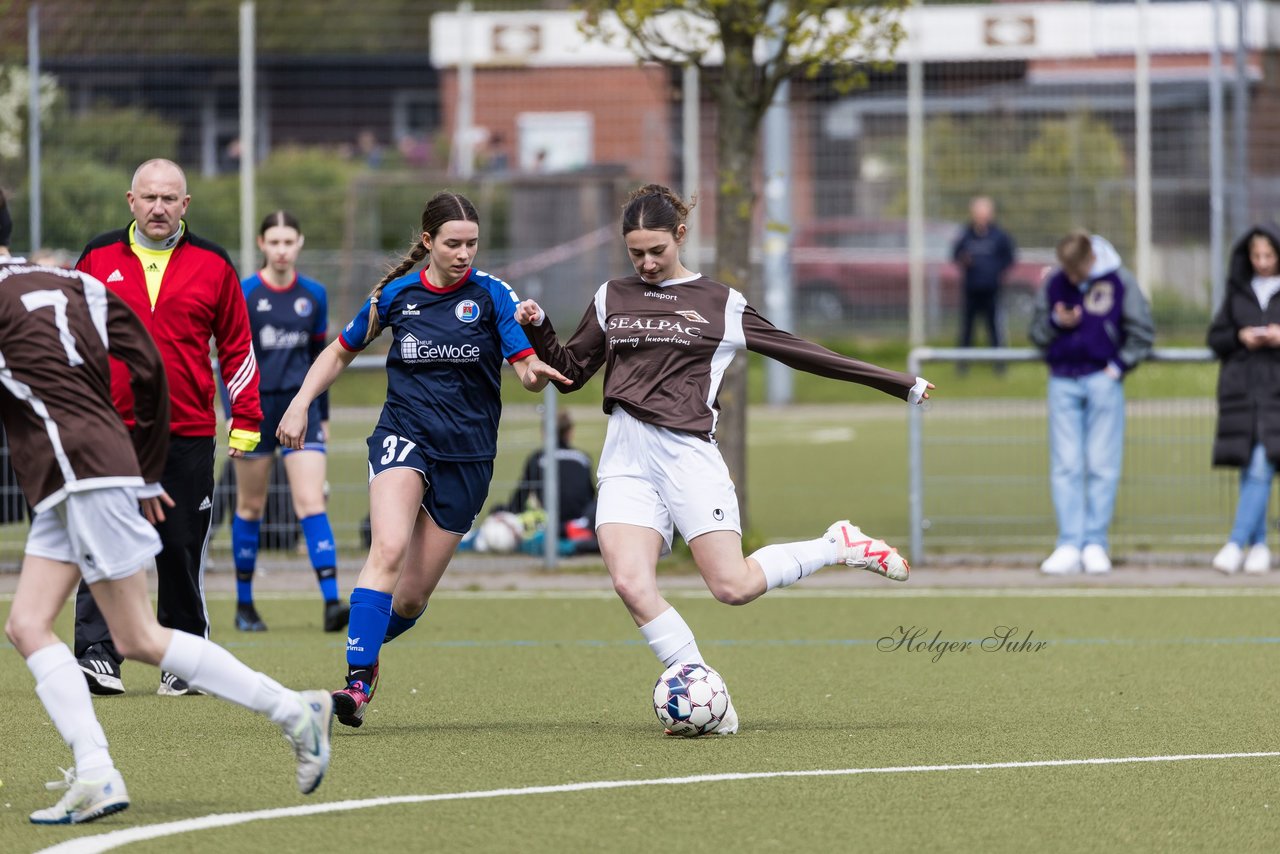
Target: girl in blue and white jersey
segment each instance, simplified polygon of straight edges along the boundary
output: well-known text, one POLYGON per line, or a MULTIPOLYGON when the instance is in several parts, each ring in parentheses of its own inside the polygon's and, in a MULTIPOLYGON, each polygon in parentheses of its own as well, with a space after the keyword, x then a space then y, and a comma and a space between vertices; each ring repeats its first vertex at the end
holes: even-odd
POLYGON ((378 423, 369 439, 371 549, 351 595, 346 687, 334 693, 334 711, 341 723, 358 728, 377 686, 380 646, 415 625, 456 549, 486 501, 496 451, 501 402, 499 393, 503 360, 513 366, 526 389, 539 391, 549 379, 567 380, 538 359, 513 314, 519 299, 508 284, 472 267, 479 240, 479 216, 466 197, 443 191, 429 200, 422 214, 421 232, 399 264, 376 285, 358 313, 315 362, 276 431, 283 446, 298 448, 305 442, 309 406, 384 329, 390 328, 393 340, 387 359, 387 396, 378 423), (425 259, 426 268, 412 272, 425 259))
MULTIPOLYGON (((252 589, 270 475, 277 445, 276 430, 281 416, 302 385, 310 365, 326 344, 328 307, 325 287, 319 282, 298 274, 296 264, 305 240, 296 217, 280 209, 264 217, 256 242, 266 262, 260 271, 242 282, 259 370, 263 418, 260 444, 234 461, 236 477, 236 510, 231 524, 232 548, 237 580, 236 628, 241 631, 265 631, 267 627, 255 608, 252 589)), ((306 542, 308 554, 324 600, 323 627, 326 632, 339 632, 347 623, 347 607, 339 598, 336 574, 336 543, 327 512, 325 493, 328 398, 326 393, 313 402, 308 414, 308 430, 302 447, 281 449, 293 502, 306 542)))

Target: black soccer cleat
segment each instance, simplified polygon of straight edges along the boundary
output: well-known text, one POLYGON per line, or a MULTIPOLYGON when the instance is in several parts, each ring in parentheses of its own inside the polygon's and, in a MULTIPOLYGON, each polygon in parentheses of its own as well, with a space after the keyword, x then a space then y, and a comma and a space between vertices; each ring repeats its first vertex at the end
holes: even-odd
POLYGON ((349 605, 339 600, 324 602, 323 628, 325 632, 337 632, 342 630, 347 626, 348 622, 350 609, 349 605))
POLYGON ((77 660, 77 664, 84 673, 90 692, 95 695, 104 696, 117 695, 125 693, 121 675, 120 665, 99 644, 91 644, 86 650, 84 656, 77 660))
POLYGON ((247 632, 260 632, 267 631, 267 626, 261 618, 252 603, 238 603, 236 609, 235 626, 238 631, 247 632))

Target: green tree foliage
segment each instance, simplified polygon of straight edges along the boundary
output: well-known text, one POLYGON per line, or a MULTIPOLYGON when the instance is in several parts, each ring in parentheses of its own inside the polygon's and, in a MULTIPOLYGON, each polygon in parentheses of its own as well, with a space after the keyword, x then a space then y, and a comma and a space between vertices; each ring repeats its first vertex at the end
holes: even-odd
MULTIPOLYGON (((1123 251, 1132 245, 1134 229, 1130 165, 1120 138, 1107 122, 1087 112, 1052 118, 982 116, 974 121, 945 116, 928 120, 925 133, 926 205, 932 218, 961 222, 967 217, 968 200, 977 195, 990 195, 998 202, 1000 219, 1024 246, 1052 246, 1066 232, 1079 226, 1105 235, 1123 251)), ((874 158, 895 166, 892 176, 903 185, 886 209, 892 216, 906 216, 907 204, 905 181, 905 140, 896 138, 872 145, 874 158)))
POLYGON ((1134 231, 1131 171, 1121 141, 1106 122, 1084 113, 1043 121, 1025 154, 1023 169, 1031 184, 1020 194, 1019 219, 1048 245, 1048 235, 1059 236, 1074 227, 1083 227, 1105 235, 1122 250, 1132 246, 1134 231))
MULTIPOLYGON (((714 50, 722 59, 713 89, 716 106, 716 279, 745 292, 750 300, 758 291, 750 277, 749 251, 753 241, 753 214, 757 200, 756 159, 761 122, 781 82, 797 77, 815 78, 821 70, 833 70, 847 86, 857 83, 867 58, 890 55, 904 34, 897 20, 903 0, 622 0, 585 0, 581 5, 587 14, 583 29, 590 37, 623 42, 639 59, 675 65, 702 65, 714 50)), ((738 359, 729 369, 719 397, 723 410, 717 435, 728 467, 738 489, 744 519, 747 513, 746 448, 746 360, 738 359)))

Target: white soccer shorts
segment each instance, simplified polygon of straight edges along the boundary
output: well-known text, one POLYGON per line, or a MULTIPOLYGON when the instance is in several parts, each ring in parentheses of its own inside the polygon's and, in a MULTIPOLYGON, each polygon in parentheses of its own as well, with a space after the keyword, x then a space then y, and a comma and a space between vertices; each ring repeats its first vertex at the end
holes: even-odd
POLYGON ((26 554, 77 565, 86 583, 126 578, 142 568, 163 548, 158 533, 140 512, 134 488, 126 487, 106 487, 68 494, 62 502, 36 515, 32 522, 25 548, 26 554))
POLYGON ((664 537, 663 555, 670 551, 674 527, 688 541, 709 531, 728 530, 741 534, 740 514, 734 485, 717 446, 690 434, 651 425, 634 418, 617 406, 611 415, 598 469, 597 527, 606 523, 622 523, 655 529, 664 537))

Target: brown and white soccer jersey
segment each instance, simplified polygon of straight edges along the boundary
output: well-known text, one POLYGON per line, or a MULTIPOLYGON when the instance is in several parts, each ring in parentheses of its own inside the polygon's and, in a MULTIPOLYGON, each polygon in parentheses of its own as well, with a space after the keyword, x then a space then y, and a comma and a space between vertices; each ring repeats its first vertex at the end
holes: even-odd
POLYGON ((549 321, 525 327, 539 357, 573 381, 571 386, 559 385, 562 391, 577 390, 604 365, 604 407, 611 415, 598 470, 597 525, 620 523, 657 530, 669 552, 674 526, 687 541, 709 531, 742 531, 735 487, 713 440, 719 413, 717 398, 726 370, 739 349, 765 354, 797 370, 874 387, 906 401, 918 379, 846 357, 778 329, 758 314, 738 291, 699 275, 649 286, 638 275, 610 281, 600 287, 575 333, 562 345, 549 321))
POLYGON ((161 480, 168 445, 169 403, 164 368, 159 352, 140 320, 127 305, 89 274, 27 264, 22 258, 0 262, 0 412, 13 449, 13 465, 23 492, 38 514, 58 504, 69 494, 108 487, 138 487, 161 480), (112 402, 108 353, 126 363, 131 371, 138 423, 131 437, 112 402))
POLYGON ((559 386, 563 392, 575 391, 604 365, 604 408, 608 413, 618 406, 642 422, 713 439, 719 414, 717 399, 725 372, 737 352, 744 349, 766 355, 797 370, 868 386, 905 400, 918 378, 845 357, 775 327, 752 308, 740 292, 698 274, 689 278, 648 285, 638 275, 612 280, 601 286, 575 332, 562 345, 549 321, 525 327, 539 357, 569 378, 573 386, 559 386))

